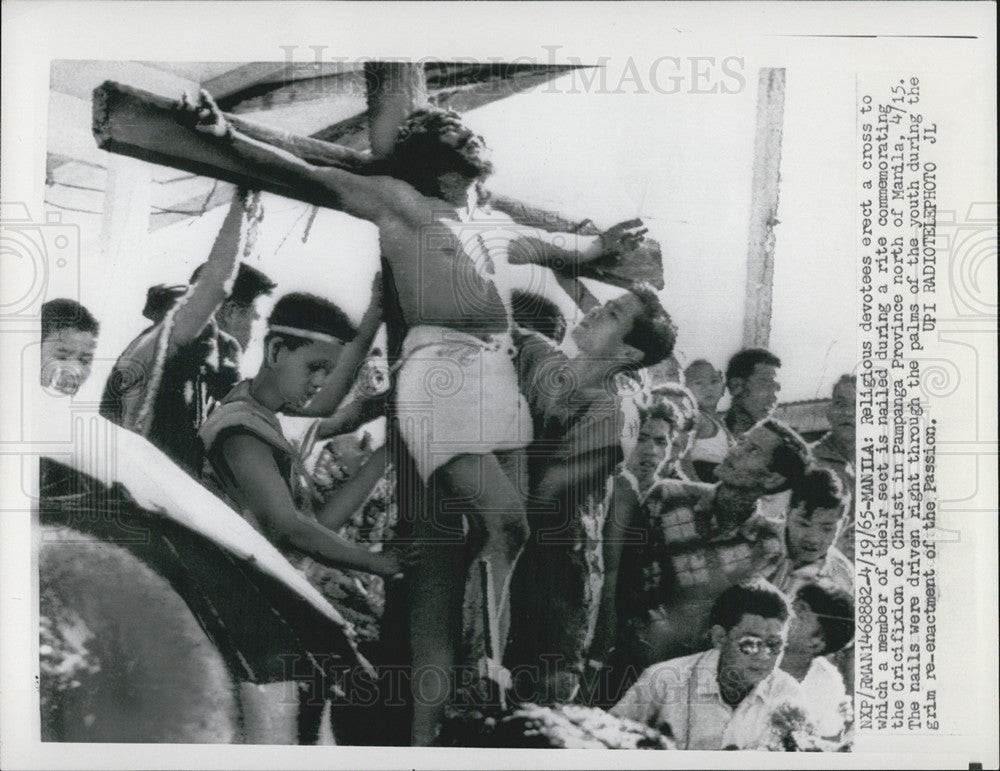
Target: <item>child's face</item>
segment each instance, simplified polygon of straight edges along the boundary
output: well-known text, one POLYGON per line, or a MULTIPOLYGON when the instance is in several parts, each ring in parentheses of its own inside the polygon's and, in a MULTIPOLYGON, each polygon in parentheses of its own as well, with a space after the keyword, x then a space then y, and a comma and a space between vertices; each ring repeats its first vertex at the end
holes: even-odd
POLYGON ((848 444, 853 445, 855 440, 856 420, 855 388, 849 381, 843 381, 834 388, 831 401, 827 411, 827 417, 831 425, 831 429, 838 438, 848 444))
POLYGON ((52 388, 66 395, 74 395, 90 375, 97 342, 96 336, 91 332, 73 328, 64 328, 50 334, 41 344, 41 358, 40 381, 44 387, 52 388))
POLYGON ((667 421, 660 419, 648 419, 643 424, 639 432, 637 444, 629 461, 629 468, 643 486, 648 485, 653 479, 656 472, 667 456, 670 451, 672 439, 672 427, 667 421))
POLYGON ((701 409, 715 410, 724 392, 724 384, 722 374, 709 364, 694 364, 685 371, 685 385, 695 396, 701 409))
POLYGON ((789 512, 787 523, 787 539, 790 557, 796 566, 810 564, 824 558, 836 538, 841 518, 840 509, 816 509, 808 516, 804 504, 800 504, 789 512))
POLYGON ((278 349, 274 367, 278 388, 288 406, 303 407, 317 394, 336 365, 343 344, 338 343, 314 341, 293 350, 283 345, 278 349))

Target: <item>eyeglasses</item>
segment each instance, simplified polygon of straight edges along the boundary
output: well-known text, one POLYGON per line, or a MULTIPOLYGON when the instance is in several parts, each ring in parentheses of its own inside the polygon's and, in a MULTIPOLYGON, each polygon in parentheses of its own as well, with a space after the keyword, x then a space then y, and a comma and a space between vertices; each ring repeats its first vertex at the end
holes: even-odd
POLYGON ((748 636, 740 638, 737 644, 738 650, 745 655, 752 656, 756 656, 766 651, 767 655, 772 656, 777 656, 782 650, 785 643, 781 640, 771 640, 765 641, 758 637, 748 636))

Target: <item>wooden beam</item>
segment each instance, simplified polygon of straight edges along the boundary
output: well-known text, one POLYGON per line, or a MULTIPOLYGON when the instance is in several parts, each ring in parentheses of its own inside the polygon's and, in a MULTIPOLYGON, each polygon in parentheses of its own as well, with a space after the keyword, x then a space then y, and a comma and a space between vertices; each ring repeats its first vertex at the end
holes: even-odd
POLYGON ((779 195, 781 148, 783 121, 785 70, 762 68, 759 75, 751 207, 748 242, 748 254, 743 333, 743 347, 766 347, 769 340, 772 312, 774 246, 775 242, 774 226, 778 223, 777 214, 779 195))
MULTIPOLYGON (((318 206, 325 205, 314 194, 268 177, 229 151, 223 142, 199 135, 193 128, 190 116, 177 110, 173 100, 108 81, 94 91, 93 128, 98 145, 102 149, 240 185, 271 192, 318 206)), ((311 138, 274 130, 227 114, 234 127, 252 137, 287 151, 314 165, 342 167, 360 174, 388 173, 386 164, 368 154, 311 138)), ((626 288, 634 281, 646 281, 659 289, 663 289, 662 260, 659 245, 649 238, 640 248, 614 262, 601 261, 584 267, 579 275, 626 288)), ((504 196, 492 196, 491 204, 518 222, 551 231, 578 232, 585 235, 594 235, 600 232, 594 225, 571 221, 555 213, 534 207, 504 196)), ((409 87, 399 92, 400 100, 416 105, 421 93, 409 87)), ((377 105, 389 95, 376 95, 373 104, 377 105)), ((400 114, 399 105, 386 115, 400 114)))
MULTIPOLYGON (((107 81, 93 92, 93 133, 100 149, 257 189, 265 189, 280 195, 318 205, 323 204, 314 194, 288 185, 247 164, 218 140, 200 135, 193 128, 190 116, 176 109, 174 100, 107 81)), ((375 173, 377 169, 367 155, 285 132, 277 132, 234 116, 228 116, 237 129, 257 139, 290 151, 307 161, 319 165, 336 165, 360 173, 375 173)))
POLYGON ((365 65, 368 111, 368 132, 372 155, 377 158, 385 158, 391 154, 399 128, 410 113, 428 105, 427 85, 423 67, 417 64, 402 62, 370 62, 365 65))
MULTIPOLYGON (((489 67, 482 65, 460 65, 451 63, 446 65, 425 67, 424 72, 426 80, 427 103, 440 108, 466 112, 535 87, 578 67, 569 65, 545 66, 496 65, 489 67)), ((364 112, 354 116, 346 118, 312 134, 312 138, 338 143, 359 150, 368 149, 368 121, 364 112)))

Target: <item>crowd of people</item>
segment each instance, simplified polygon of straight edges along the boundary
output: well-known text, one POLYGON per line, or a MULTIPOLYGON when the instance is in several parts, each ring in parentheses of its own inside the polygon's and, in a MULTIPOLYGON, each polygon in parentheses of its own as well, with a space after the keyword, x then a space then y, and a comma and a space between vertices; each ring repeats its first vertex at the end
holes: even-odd
MULTIPOLYGON (((286 293, 272 305, 258 373, 241 381, 240 358, 250 341, 259 299, 278 288, 272 279, 239 260, 247 221, 259 215, 254 195, 237 194, 207 260, 184 286, 151 286, 144 315, 153 323, 124 350, 107 381, 100 414, 143 436, 240 513, 319 585, 324 567, 382 576, 388 583, 385 611, 405 633, 404 657, 411 671, 408 743, 433 745, 458 691, 475 703, 585 704, 660 730, 682 749, 752 748, 773 745, 776 725, 840 748, 850 742, 852 684, 854 378, 844 375, 833 389, 828 433, 812 446, 775 415, 781 359, 761 347, 738 350, 722 370, 703 357, 680 367, 675 326, 656 293, 640 283, 602 304, 568 272, 633 250, 645 233, 638 221, 623 222, 597 236, 557 233, 501 220, 486 207, 481 185, 492 169, 481 141, 452 112, 420 110, 400 129, 388 176, 363 176, 332 167, 318 167, 236 132, 206 94, 182 104, 198 130, 273 176, 314 189, 334 207, 378 227, 386 282, 376 277, 370 306, 358 325, 321 294, 286 293), (572 324, 551 296, 514 286, 515 265, 548 267, 573 283, 581 320, 572 324), (346 528, 386 476, 397 480, 398 519, 377 529, 385 544, 346 528), (382 321, 390 323, 391 394, 371 393, 356 380, 382 321), (324 444, 330 448, 387 410, 389 441, 336 463, 345 450, 325 450, 326 463, 309 463, 324 444), (278 414, 316 418, 305 439, 285 436, 278 414)), ((89 374, 98 325, 85 307, 55 299, 42 312, 42 384, 71 395, 89 374)))

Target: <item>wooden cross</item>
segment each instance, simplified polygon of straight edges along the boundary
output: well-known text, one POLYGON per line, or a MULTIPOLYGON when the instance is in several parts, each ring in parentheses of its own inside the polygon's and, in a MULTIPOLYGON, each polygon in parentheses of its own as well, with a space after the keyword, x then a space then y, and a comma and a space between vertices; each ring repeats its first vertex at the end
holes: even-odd
MULTIPOLYGON (((199 134, 190 126, 190 116, 177 109, 175 100, 109 81, 95 89, 93 100, 93 133, 100 149, 254 189, 260 189, 318 206, 327 205, 315 192, 288 185, 237 157, 225 144, 199 134)), ((350 149, 336 144, 272 129, 232 115, 225 116, 237 130, 255 139, 287 151, 317 166, 335 166, 365 175, 389 173, 384 158, 391 150, 399 124, 414 109, 427 105, 427 92, 422 69, 415 64, 374 62, 366 65, 370 153, 350 149)), ((638 279, 663 289, 662 262, 658 243, 649 238, 637 249, 612 265, 602 261, 577 269, 579 275, 626 288, 638 279)), ((515 222, 545 230, 596 235, 601 231, 588 220, 578 222, 505 196, 491 195, 490 206, 509 215, 515 222)))

